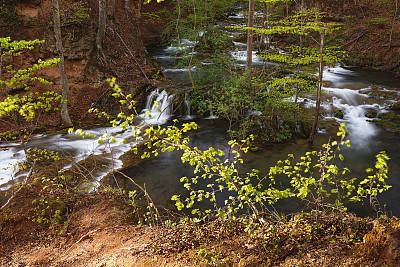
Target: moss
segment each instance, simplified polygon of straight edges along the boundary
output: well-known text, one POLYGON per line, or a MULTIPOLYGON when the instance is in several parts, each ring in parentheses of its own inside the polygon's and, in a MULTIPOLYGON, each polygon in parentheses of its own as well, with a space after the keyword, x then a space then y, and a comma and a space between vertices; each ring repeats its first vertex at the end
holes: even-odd
POLYGON ((377 111, 372 109, 371 110, 367 110, 365 113, 365 116, 368 118, 375 118, 377 115, 377 111))
POLYGON ((381 125, 387 130, 391 132, 393 132, 397 134, 400 134, 400 115, 397 114, 393 112, 389 112, 387 113, 379 114, 378 117, 381 120, 372 120, 372 122, 377 123, 375 124, 381 125))
POLYGON ((343 119, 344 117, 343 111, 339 110, 335 112, 335 117, 340 118, 338 119, 343 119))
POLYGON ((394 111, 400 111, 400 101, 395 103, 391 106, 391 110, 394 111))

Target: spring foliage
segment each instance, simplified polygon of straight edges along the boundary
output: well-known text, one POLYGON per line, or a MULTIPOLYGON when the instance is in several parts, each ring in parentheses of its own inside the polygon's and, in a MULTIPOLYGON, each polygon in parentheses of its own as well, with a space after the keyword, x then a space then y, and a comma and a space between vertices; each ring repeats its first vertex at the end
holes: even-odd
MULTIPOLYGON (((0 104, 0 119, 9 124, 11 130, 2 132, 0 134, 1 139, 13 140, 18 139, 24 148, 25 154, 27 154, 26 144, 38 124, 33 122, 39 118, 38 113, 56 111, 61 98, 60 95, 52 91, 42 93, 34 92, 23 94, 9 94, 12 90, 19 89, 29 90, 29 83, 36 82, 47 84, 52 84, 48 81, 35 75, 36 72, 44 68, 56 66, 59 61, 56 57, 52 59, 44 60, 39 59, 37 63, 30 67, 25 69, 14 70, 13 65, 5 66, 6 74, 4 78, 0 79, 0 84, 6 97, 0 104)), ((1 50, 0 52, 3 63, 3 57, 9 56, 12 57, 17 57, 25 50, 33 50, 35 45, 42 44, 44 41, 35 40, 31 41, 19 40, 21 41, 11 41, 10 37, 0 38, 1 50)), ((2 71, 3 66, 0 66, 0 70, 2 71)))
MULTIPOLYGON (((324 145, 321 151, 315 151, 309 152, 299 159, 294 159, 293 155, 289 155, 286 160, 279 161, 271 168, 266 176, 260 176, 258 170, 252 170, 245 174, 238 171, 243 162, 242 155, 249 150, 253 136, 241 141, 231 140, 229 144, 231 148, 227 160, 222 160, 226 153, 213 147, 203 150, 189 145, 189 138, 184 136, 185 132, 198 129, 197 123, 192 122, 183 124, 179 127, 175 125, 165 127, 148 125, 144 132, 140 134, 141 127, 132 125, 132 120, 136 113, 133 101, 130 96, 125 96, 113 78, 110 82, 115 92, 114 96, 123 104, 133 111, 130 115, 123 113, 119 114, 118 118, 123 128, 131 127, 135 138, 132 150, 138 154, 138 145, 143 144, 149 149, 142 154, 142 158, 156 156, 161 152, 170 152, 174 150, 179 150, 183 151, 181 161, 194 167, 194 177, 181 177, 181 181, 189 193, 187 197, 176 195, 172 197, 176 204, 178 210, 188 209, 201 220, 216 216, 223 218, 232 217, 240 211, 247 210, 255 216, 259 222, 263 223, 262 214, 268 211, 268 205, 272 205, 281 199, 290 198, 298 198, 312 204, 313 208, 319 210, 343 210, 346 201, 360 201, 364 198, 368 198, 371 203, 378 193, 384 192, 390 188, 386 183, 388 168, 386 162, 388 158, 384 151, 377 155, 377 162, 374 168, 367 168, 368 177, 363 179, 348 178, 349 168, 339 168, 335 161, 343 160, 343 156, 339 153, 342 146, 350 146, 349 141, 345 139, 346 132, 342 124, 338 132, 339 140, 330 142, 324 145), (212 204, 213 208, 202 210, 194 208, 195 203, 207 201, 212 204), (278 186, 282 177, 287 177, 291 180, 289 186, 282 188, 278 186), (217 204, 223 192, 228 196, 224 201, 223 206, 217 204), (204 180, 201 187, 197 186, 200 180, 204 180)), ((109 115, 96 111, 101 117, 109 115)), ((83 130, 75 130, 79 134, 84 135, 83 130)), ((113 136, 108 136, 108 140, 112 142, 113 136)), ((112 124, 116 125, 116 121, 112 120, 112 124)))
MULTIPOLYGON (((42 60, 39 59, 37 63, 28 68, 24 69, 14 70, 13 65, 4 66, 0 65, 0 69, 2 72, 4 67, 8 77, 8 79, 0 79, 0 86, 8 88, 4 93, 7 93, 12 90, 18 89, 22 89, 29 90, 29 83, 32 82, 37 81, 44 84, 51 84, 48 81, 40 77, 35 76, 35 72, 39 70, 44 68, 56 66, 60 60, 56 58, 52 58, 54 59, 42 60)), ((24 40, 16 41, 11 41, 10 36, 5 38, 0 38, 0 46, 1 44, 0 54, 3 63, 3 57, 9 56, 16 57, 20 55, 25 50, 30 50, 34 49, 34 46, 40 44, 44 43, 44 41, 37 40, 29 41, 24 40)))

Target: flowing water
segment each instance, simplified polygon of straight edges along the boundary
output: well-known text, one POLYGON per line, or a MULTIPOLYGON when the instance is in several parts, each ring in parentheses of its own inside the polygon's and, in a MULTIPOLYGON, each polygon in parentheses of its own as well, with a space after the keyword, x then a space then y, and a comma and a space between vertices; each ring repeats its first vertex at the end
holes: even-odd
MULTIPOLYGON (((325 99, 321 105, 326 120, 333 120, 346 123, 346 128, 351 144, 351 148, 343 149, 342 153, 345 158, 343 165, 350 168, 352 177, 366 177, 365 169, 375 166, 375 155, 384 150, 391 159, 388 163, 390 169, 388 183, 393 186, 389 191, 381 194, 379 198, 382 206, 389 214, 400 216, 400 155, 400 141, 399 137, 370 122, 365 115, 367 111, 373 110, 379 113, 387 112, 394 100, 388 99, 380 99, 368 96, 381 92, 389 92, 396 97, 400 95, 400 80, 395 78, 392 74, 375 71, 370 71, 339 67, 331 67, 324 70, 324 79, 328 85, 324 87, 325 99), (344 114, 342 120, 333 116, 338 109, 344 114)), ((181 176, 193 176, 192 168, 181 164, 180 153, 175 152, 171 154, 163 154, 156 158, 147 160, 138 167, 129 168, 124 171, 141 183, 146 183, 147 187, 154 189, 153 194, 157 196, 157 203, 165 205, 169 208, 173 207, 173 203, 169 198, 174 194, 186 194, 182 184, 178 181, 181 176)), ((330 136, 336 134, 320 130, 313 145, 308 144, 306 140, 296 139, 287 144, 274 145, 266 149, 244 155, 245 167, 249 169, 254 168, 264 173, 279 160, 285 159, 288 154, 294 154, 298 158, 308 151, 320 149, 322 144, 327 142, 330 136)), ((210 146, 227 150, 228 136, 223 122, 196 120, 203 128, 190 135, 192 142, 201 147, 206 148, 210 146)), ((184 54, 171 54, 172 46, 162 50, 152 51, 159 63, 168 70, 175 68, 170 62, 178 62, 184 54), (168 62, 162 55, 168 55, 168 62)), ((245 65, 246 51, 246 43, 234 42, 235 51, 228 52, 240 67, 245 65)), ((169 71, 165 74, 174 82, 188 82, 187 68, 180 66, 175 72, 169 71)), ((282 211, 292 211, 303 207, 301 203, 287 201, 279 206, 282 211)), ((350 208, 360 215, 371 215, 371 209, 357 205, 350 208)), ((266 63, 259 59, 253 53, 253 66, 274 65, 274 63, 266 63)), ((193 49, 194 44, 187 41, 180 47, 180 51, 193 49)), ((302 99, 307 107, 315 107, 315 101, 311 99, 302 99)), ((238 33, 231 32, 232 36, 238 33)), ((198 68, 197 73, 202 71, 198 68)))
MULTIPOLYGON (((87 137, 83 138, 79 135, 63 133, 48 136, 44 135, 37 135, 32 138, 27 145, 28 150, 34 147, 42 149, 47 149, 59 152, 63 158, 69 158, 71 163, 64 167, 64 169, 72 167, 75 163, 85 159, 92 155, 101 156, 103 162, 108 162, 107 168, 102 167, 93 172, 92 176, 96 178, 92 183, 96 184, 113 169, 120 169, 123 165, 119 157, 130 150, 132 144, 125 144, 125 140, 129 140, 133 134, 133 129, 124 130, 120 127, 106 127, 84 131, 90 135, 96 136, 93 138, 87 137), (105 141, 100 145, 97 140, 102 137, 105 141)), ((10 189, 15 183, 19 182, 26 176, 26 172, 19 172, 18 162, 24 162, 25 155, 21 146, 17 143, 7 143, 5 144, 0 144, 0 193, 0 204, 5 201, 4 192, 10 189)), ((166 91, 155 90, 149 95, 146 107, 139 116, 139 121, 143 121, 149 124, 165 124, 171 116, 173 95, 169 95, 166 91)), ((143 122, 139 123, 144 126, 143 122)))
MULTIPOLYGON (((324 76, 328 86, 324 87, 325 99, 322 104, 326 120, 334 119, 340 122, 345 122, 352 146, 342 151, 345 158, 344 165, 349 166, 354 177, 365 177, 365 169, 374 166, 376 153, 385 150, 391 159, 388 163, 390 169, 388 183, 394 187, 380 196, 381 205, 385 205, 389 214, 400 216, 400 154, 400 141, 399 137, 369 122, 365 115, 366 110, 373 110, 386 113, 393 100, 369 97, 369 93, 383 92, 399 96, 400 80, 387 73, 366 71, 339 67, 335 67, 324 70, 324 76), (333 115, 337 109, 343 111, 343 119, 337 119, 333 115)), ((119 169, 123 165, 119 157, 130 149, 130 144, 124 144, 124 139, 128 139, 133 134, 130 129, 124 131, 119 127, 95 129, 88 131, 97 137, 105 136, 109 134, 115 137, 116 143, 109 142, 99 145, 95 140, 65 133, 48 136, 38 135, 30 141, 28 147, 46 148, 66 153, 76 162, 93 154, 101 156, 110 163, 109 168, 119 169)), ((157 204, 173 209, 174 204, 170 199, 173 194, 185 194, 186 192, 179 180, 182 176, 192 176, 194 170, 180 161, 180 152, 161 153, 157 158, 150 158, 133 167, 124 168, 124 172, 140 184, 145 184, 148 191, 157 204)), ((320 149, 333 133, 321 131, 317 134, 314 144, 310 145, 306 140, 296 139, 286 144, 279 144, 244 155, 245 164, 241 171, 258 169, 262 175, 279 160, 285 159, 288 154, 293 154, 298 158, 308 151, 320 149)), ((201 69, 187 66, 178 66, 179 61, 187 56, 183 51, 189 51, 199 58, 207 59, 207 56, 193 51, 194 42, 182 40, 179 46, 171 46, 150 52, 162 67, 165 73, 174 83, 183 84, 182 88, 186 90, 185 84, 190 84, 189 73, 201 76, 201 69)), ((217 119, 212 113, 208 119, 196 118, 190 114, 190 101, 186 95, 186 113, 179 119, 188 120, 195 119, 201 128, 189 134, 191 145, 205 149, 211 146, 228 152, 228 137, 226 123, 217 119)), ((16 163, 24 158, 22 148, 16 143, 0 144, 0 192, 7 190, 25 175, 17 172, 16 163)), ((172 115, 173 96, 164 91, 156 90, 149 95, 146 107, 139 120, 155 124, 165 124, 172 115)), ((235 42, 235 50, 229 53, 236 61, 238 66, 244 65, 246 44, 235 42)), ((305 207, 298 201, 285 201, 278 206, 281 211, 291 212, 305 207)), ((350 209, 361 215, 370 215, 371 209, 355 206, 350 209)), ((129 189, 135 189, 129 182, 116 175, 116 180, 120 186, 129 189)), ((98 181, 110 171, 103 169, 94 174, 98 181)), ((254 56, 253 66, 258 67, 266 63, 254 56)), ((302 100, 306 106, 312 107, 316 103, 312 99, 302 100)), ((205 60, 202 67, 206 68, 207 64, 205 60)))
MULTIPOLYGON (((375 165, 375 155, 381 151, 386 151, 391 159, 388 163, 390 168, 388 183, 394 187, 379 196, 382 207, 390 214, 400 216, 400 167, 398 163, 400 159, 400 141, 399 137, 371 123, 364 115, 366 110, 374 109, 378 112, 386 112, 391 100, 379 100, 369 97, 366 93, 373 90, 372 85, 376 74, 382 86, 381 90, 390 90, 397 94, 399 90, 388 87, 384 87, 386 82, 392 86, 400 86, 400 80, 383 79, 386 74, 377 72, 371 72, 363 79, 359 76, 367 73, 338 67, 326 70, 326 77, 330 82, 330 87, 324 88, 326 99, 322 105, 325 113, 329 114, 331 110, 339 109, 343 111, 344 117, 340 119, 327 115, 325 119, 335 119, 340 122, 345 122, 348 133, 352 146, 341 151, 345 158, 343 165, 349 167, 351 171, 351 177, 366 177, 365 169, 375 165), (352 88, 356 87, 361 89, 344 88, 347 86, 352 88), (346 79, 348 77, 357 79, 346 79)), ((187 191, 179 181, 180 177, 185 176, 189 177, 193 176, 193 168, 182 163, 180 158, 181 152, 161 153, 157 158, 152 158, 144 161, 138 166, 125 169, 124 172, 141 184, 145 184, 156 203, 170 209, 174 207, 174 203, 170 199, 172 195, 177 194, 185 195, 187 191)), ((245 163, 242 168, 244 172, 254 168, 260 170, 260 174, 266 174, 270 166, 272 166, 279 160, 285 159, 288 154, 293 154, 297 158, 301 157, 305 152, 320 149, 322 144, 327 142, 331 135, 335 136, 335 133, 321 131, 317 134, 315 142, 311 145, 305 139, 296 139, 286 144, 279 144, 254 152, 250 152, 244 155, 245 163)), ((200 129, 190 134, 191 146, 196 146, 205 149, 211 146, 222 150, 228 153, 228 144, 229 136, 226 131, 227 127, 225 122, 218 120, 207 120, 199 118, 195 121, 200 125, 200 129)), ((289 212, 305 208, 301 202, 292 200, 281 202, 279 206, 280 211, 289 212)), ((357 205, 349 208, 360 215, 373 215, 370 208, 357 205)), ((116 175, 120 185, 127 189, 134 190, 133 185, 116 175)), ((313 106, 313 100, 307 100, 309 106, 313 106)), ((222 202, 222 195, 218 198, 222 202)))

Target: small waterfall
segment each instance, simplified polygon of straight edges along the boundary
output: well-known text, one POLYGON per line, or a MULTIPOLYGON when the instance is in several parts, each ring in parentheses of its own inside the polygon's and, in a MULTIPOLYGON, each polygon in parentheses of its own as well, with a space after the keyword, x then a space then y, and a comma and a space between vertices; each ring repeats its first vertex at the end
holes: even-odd
POLYGON ((186 120, 190 120, 194 118, 194 117, 191 113, 191 103, 190 101, 187 93, 185 93, 185 97, 184 102, 186 109, 186 113, 183 119, 186 120))
POLYGON ((166 123, 171 116, 173 108, 173 100, 174 96, 168 94, 165 90, 160 92, 158 89, 149 94, 146 104, 146 109, 144 109, 140 115, 148 124, 161 124, 166 123))
MULTIPOLYGON (((36 147, 65 153, 74 158, 73 162, 64 167, 64 169, 70 168, 74 163, 85 159, 91 155, 99 155, 108 162, 112 168, 117 169, 122 168, 122 161, 117 159, 123 154, 130 150, 131 146, 125 144, 124 140, 132 137, 132 130, 128 128, 125 132, 121 127, 108 127, 104 128, 100 128, 84 131, 97 137, 94 139, 87 137, 82 139, 79 135, 65 133, 46 136, 47 135, 36 135, 28 142, 28 148, 36 147), (96 140, 101 137, 104 141, 101 145, 96 140)), ((15 174, 18 172, 17 163, 25 160, 25 156, 19 143, 9 143, 5 144, 0 144, 0 190, 4 190, 14 185, 13 178, 16 182, 24 174, 15 174)), ((149 94, 146 104, 146 108, 140 115, 148 124, 163 124, 170 118, 172 111, 172 101, 174 96, 169 94, 165 91, 160 92, 156 90, 149 94)), ((95 174, 98 180, 108 174, 110 169, 99 169, 95 174)))
POLYGON ((151 92, 148 97, 146 103, 146 107, 144 107, 148 110, 151 110, 151 108, 153 104, 154 98, 159 94, 158 89, 156 90, 151 92))
MULTIPOLYGON (((247 65, 246 64, 247 55, 247 51, 233 51, 228 53, 238 62, 238 65, 243 66, 247 65)), ((256 55, 257 51, 252 51, 252 64, 257 65, 261 65, 263 64, 263 60, 261 59, 256 55)))
POLYGON ((347 127, 350 137, 351 143, 356 145, 356 147, 363 147, 368 144, 368 143, 378 132, 378 128, 372 123, 368 122, 365 116, 365 105, 358 106, 350 106, 345 110, 344 115, 344 119, 348 122, 347 127))
POLYGON ((343 120, 337 119, 345 122, 347 128, 351 143, 357 148, 366 148, 373 137, 378 134, 378 129, 373 123, 369 122, 367 117, 365 115, 365 111, 368 109, 378 109, 381 107, 377 104, 370 105, 368 104, 358 104, 363 100, 364 100, 368 97, 364 94, 360 94, 358 90, 345 89, 333 88, 323 88, 329 94, 334 95, 332 102, 332 106, 342 111, 344 116, 343 115, 343 120))
POLYGON ((217 119, 218 117, 213 114, 213 105, 212 100, 209 100, 209 106, 210 116, 206 119, 217 119))

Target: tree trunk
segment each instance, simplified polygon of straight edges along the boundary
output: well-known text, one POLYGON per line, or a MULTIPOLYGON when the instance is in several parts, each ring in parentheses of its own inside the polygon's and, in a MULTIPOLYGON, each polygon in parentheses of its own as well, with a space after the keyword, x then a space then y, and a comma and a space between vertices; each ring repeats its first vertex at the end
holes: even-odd
POLYGON ((62 84, 62 95, 61 110, 61 114, 62 122, 64 126, 69 127, 73 126, 73 125, 68 112, 68 102, 67 104, 69 91, 68 81, 65 70, 65 65, 64 61, 63 48, 61 36, 60 18, 59 9, 59 4, 58 0, 52 0, 53 16, 54 26, 54 30, 56 42, 56 48, 58 56, 61 59, 58 65, 62 84))
POLYGON ((396 0, 395 3, 395 13, 393 18, 391 30, 389 40, 389 50, 391 49, 392 39, 393 32, 395 23, 397 17, 398 9, 398 0, 396 0))
MULTIPOLYGON (((246 70, 250 70, 251 69, 252 61, 252 56, 253 36, 253 30, 248 30, 247 33, 247 53, 246 66, 246 70)), ((248 27, 253 27, 254 25, 254 12, 255 0, 249 0, 249 6, 248 23, 248 27)))
MULTIPOLYGON (((262 28, 266 29, 268 28, 269 20, 269 13, 268 4, 265 2, 263 2, 263 9, 262 24, 262 28)), ((261 48, 264 49, 268 49, 268 51, 270 47, 269 42, 269 36, 263 33, 261 36, 260 45, 261 48)))
POLYGON ((141 15, 141 13, 142 1, 137 1, 135 5, 134 6, 135 10, 134 11, 135 15, 134 13, 136 19, 140 19, 141 15))
POLYGON ((111 20, 114 21, 115 19, 115 0, 108 0, 108 9, 109 15, 111 20))
MULTIPOLYGON (((304 6, 304 0, 302 0, 301 3, 301 22, 300 27, 301 31, 303 30, 304 20, 304 14, 303 14, 305 9, 304 6)), ((303 36, 302 32, 300 32, 299 37, 299 45, 300 49, 299 47, 300 54, 302 54, 303 46, 303 36)))
POLYGON ((3 57, 2 52, 2 48, 0 43, 0 81, 3 81, 2 74, 3 57))
POLYGON ((321 31, 321 39, 319 52, 320 52, 319 73, 318 83, 317 94, 316 108, 314 121, 311 133, 308 141, 311 143, 313 142, 317 127, 318 122, 320 105, 321 99, 322 84, 323 74, 323 66, 324 68, 323 59, 323 51, 324 45, 325 31, 323 28, 321 31))
POLYGON ((103 45, 106 28, 106 0, 99 0, 99 22, 97 34, 96 39, 96 47, 97 51, 101 54, 103 49, 103 45))

